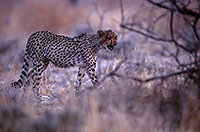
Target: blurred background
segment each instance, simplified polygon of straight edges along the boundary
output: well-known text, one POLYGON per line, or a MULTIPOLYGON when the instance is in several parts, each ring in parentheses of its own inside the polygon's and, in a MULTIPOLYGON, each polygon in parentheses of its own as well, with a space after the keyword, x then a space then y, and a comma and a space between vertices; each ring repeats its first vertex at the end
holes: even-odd
POLYGON ((164 132, 196 132, 200 131, 200 58, 200 4, 199 0, 88 0, 0 0, 0 131, 5 132, 25 132, 30 131, 57 132, 75 132, 79 131, 88 132, 164 132), (41 85, 41 92, 44 97, 41 107, 37 107, 31 84, 23 100, 21 100, 22 93, 22 89, 15 89, 11 88, 11 82, 18 80, 20 75, 23 62, 23 56, 26 43, 29 36, 36 31, 47 30, 59 34, 69 36, 75 36, 84 33, 95 33, 100 29, 106 30, 111 28, 118 36, 118 45, 113 52, 102 50, 98 55, 97 73, 101 84, 101 88, 94 88, 87 75, 83 80, 82 91, 78 97, 74 95, 74 87, 78 68, 59 69, 51 64, 43 74, 41 85))

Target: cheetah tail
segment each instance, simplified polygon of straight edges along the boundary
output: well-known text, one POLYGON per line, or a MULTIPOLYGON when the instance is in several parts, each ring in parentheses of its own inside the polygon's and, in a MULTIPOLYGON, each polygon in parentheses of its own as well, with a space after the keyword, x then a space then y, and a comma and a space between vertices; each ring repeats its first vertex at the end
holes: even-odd
POLYGON ((17 88, 21 88, 22 86, 25 82, 25 80, 26 82, 28 78, 29 64, 30 57, 27 51, 25 51, 24 58, 23 67, 22 65, 22 70, 19 80, 16 82, 11 83, 12 87, 17 88))

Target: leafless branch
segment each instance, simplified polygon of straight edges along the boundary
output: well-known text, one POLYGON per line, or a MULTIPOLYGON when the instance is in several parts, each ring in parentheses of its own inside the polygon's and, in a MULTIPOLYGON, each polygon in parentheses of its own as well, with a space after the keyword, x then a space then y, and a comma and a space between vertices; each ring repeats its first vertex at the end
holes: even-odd
POLYGON ((98 27, 98 29, 102 29, 103 26, 104 16, 107 11, 105 11, 102 13, 100 12, 97 4, 95 2, 94 7, 95 11, 98 16, 100 20, 98 27))
MULTIPOLYGON (((199 71, 200 55, 199 57, 200 43, 199 25, 200 13, 200 2, 198 1, 199 4, 195 9, 191 6, 194 1, 188 0, 183 1, 179 0, 146 0, 153 6, 152 11, 159 9, 164 9, 165 13, 158 13, 158 16, 154 18, 151 13, 147 16, 148 22, 143 22, 137 26, 137 21, 127 22, 123 21, 120 25, 120 27, 127 30, 127 31, 134 32, 145 37, 153 40, 158 41, 163 44, 173 44, 174 50, 173 48, 170 54, 174 59, 178 65, 178 67, 182 67, 181 71, 172 73, 163 76, 158 76, 150 78, 143 80, 139 78, 131 77, 124 77, 121 75, 114 73, 110 75, 114 76, 119 77, 126 79, 131 79, 143 83, 155 80, 164 80, 170 77, 188 73, 194 71, 199 71), (167 37, 154 33, 154 27, 161 18, 166 19, 169 28, 169 37, 167 37), (182 54, 188 57, 189 60, 183 59, 182 54), (146 25, 148 27, 145 29, 142 25, 146 25), (153 24, 150 22, 153 21, 153 24), (180 22, 180 28, 179 26, 180 22)), ((123 11, 121 8, 121 15, 125 18, 123 15, 123 11)), ((135 13, 134 18, 138 17, 135 13)), ((122 0, 119 1, 122 3, 122 0)))
POLYGON ((181 8, 182 7, 179 7, 176 1, 177 0, 170 0, 173 5, 175 5, 175 7, 176 7, 178 12, 184 15, 193 16, 191 17, 199 18, 200 16, 200 14, 191 10, 186 7, 185 6, 181 8))
POLYGON ((113 70, 104 76, 100 81, 100 83, 102 83, 108 78, 116 74, 120 68, 123 63, 126 62, 127 58, 125 58, 119 62, 114 69, 115 70, 113 70))
POLYGON ((173 18, 174 14, 172 10, 170 13, 170 32, 172 40, 177 47, 179 47, 188 52, 192 52, 191 51, 182 45, 177 42, 174 36, 173 22, 173 18))
POLYGON ((158 7, 169 10, 174 11, 176 11, 174 8, 164 5, 160 3, 155 2, 151 0, 147 0, 148 2, 158 7))
POLYGON ((167 39, 160 37, 155 36, 141 31, 133 28, 131 27, 126 26, 128 25, 121 24, 120 26, 123 28, 133 32, 137 33, 141 35, 152 39, 158 41, 169 42, 173 42, 173 40, 171 39, 167 39))
POLYGON ((168 6, 165 5, 158 2, 155 2, 151 0, 147 0, 148 2, 158 7, 169 10, 173 12, 177 12, 177 11, 182 14, 185 15, 191 16, 197 18, 195 17, 199 18, 200 16, 200 14, 191 10, 188 9, 187 6, 183 6, 182 8, 177 5, 176 0, 170 0, 170 1, 174 6, 175 4, 176 9, 172 7, 168 6))
MULTIPOLYGON (((121 40, 123 52, 124 57, 126 58, 127 56, 126 47, 124 43, 124 39, 125 33, 122 27, 121 29, 121 40)), ((124 23, 125 19, 124 11, 123 4, 122 0, 119 0, 120 9, 121 17, 121 23, 120 21, 121 24, 120 25, 124 23)))
POLYGON ((155 25, 160 19, 161 21, 161 19, 166 17, 169 11, 165 11, 165 12, 158 16, 153 22, 155 25))
POLYGON ((194 24, 192 26, 194 33, 197 39, 200 41, 200 38, 198 33, 197 32, 197 26, 196 28, 199 18, 197 16, 194 21, 194 24))
POLYGON ((120 9, 121 15, 121 24, 124 24, 125 16, 124 15, 124 11, 123 4, 122 0, 119 0, 120 9))
POLYGON ((125 79, 128 79, 142 83, 147 83, 151 81, 158 80, 162 80, 163 81, 171 77, 185 74, 189 73, 195 70, 193 69, 187 69, 189 70, 185 70, 177 72, 171 73, 166 75, 156 76, 150 78, 144 79, 145 80, 135 77, 125 77, 122 75, 116 73, 114 74, 111 75, 114 76, 125 79))

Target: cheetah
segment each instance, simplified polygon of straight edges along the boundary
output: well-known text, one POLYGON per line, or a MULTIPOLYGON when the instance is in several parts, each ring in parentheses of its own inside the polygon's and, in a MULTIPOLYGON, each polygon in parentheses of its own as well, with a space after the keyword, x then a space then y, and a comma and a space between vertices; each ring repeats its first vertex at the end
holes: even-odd
MULTIPOLYGON (((81 82, 86 72, 93 84, 95 86, 98 82, 97 76, 95 71, 96 67, 97 59, 97 54, 100 50, 105 49, 110 50, 108 51, 113 51, 115 46, 117 46, 117 35, 111 30, 98 30, 96 34, 87 34, 87 33, 79 35, 80 36, 71 37, 55 34, 51 32, 47 31, 39 31, 32 34, 28 39, 25 50, 24 56, 24 60, 20 77, 18 81, 11 83, 12 87, 17 88, 21 88, 22 86, 27 87, 30 83, 30 78, 32 79, 33 87, 33 91, 37 99, 41 97, 39 87, 42 74, 48 66, 50 62, 57 67, 61 68, 78 67, 79 69, 76 84, 78 87, 75 87, 75 92, 78 93, 81 82), (32 68, 30 68, 30 61, 32 64, 32 68)), ((25 92, 25 87, 24 90, 25 92)))

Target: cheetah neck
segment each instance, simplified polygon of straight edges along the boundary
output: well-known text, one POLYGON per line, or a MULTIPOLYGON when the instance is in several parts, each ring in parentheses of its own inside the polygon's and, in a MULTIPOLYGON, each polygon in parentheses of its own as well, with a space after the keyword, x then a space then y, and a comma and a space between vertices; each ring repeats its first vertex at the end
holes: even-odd
POLYGON ((102 48, 103 50, 102 45, 102 43, 101 43, 98 35, 96 33, 95 36, 94 34, 92 38, 91 36, 91 42, 90 40, 93 50, 94 53, 98 53, 102 48))
POLYGON ((102 43, 101 43, 98 35, 96 34, 91 34, 93 35, 89 34, 85 34, 85 36, 82 35, 81 37, 84 37, 84 39, 78 39, 80 40, 84 43, 86 43, 88 48, 90 48, 91 51, 95 54, 97 54, 102 48, 102 43))

